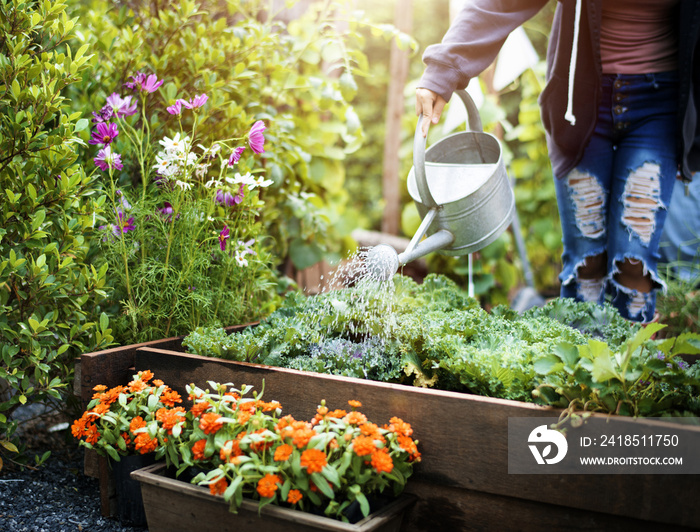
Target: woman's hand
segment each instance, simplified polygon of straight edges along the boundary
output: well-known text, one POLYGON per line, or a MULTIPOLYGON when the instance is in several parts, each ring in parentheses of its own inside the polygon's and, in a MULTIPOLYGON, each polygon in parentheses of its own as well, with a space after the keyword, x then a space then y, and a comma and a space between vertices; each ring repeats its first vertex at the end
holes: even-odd
POLYGON ((443 110, 447 102, 440 96, 436 93, 428 89, 422 88, 416 89, 416 113, 418 116, 423 115, 422 130, 423 137, 427 137, 427 132, 430 124, 437 124, 441 116, 443 110))

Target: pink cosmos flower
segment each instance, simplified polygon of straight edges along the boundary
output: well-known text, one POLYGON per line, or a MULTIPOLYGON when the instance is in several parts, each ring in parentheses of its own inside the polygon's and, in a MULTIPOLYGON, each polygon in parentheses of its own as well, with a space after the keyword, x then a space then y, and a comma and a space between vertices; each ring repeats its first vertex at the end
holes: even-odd
POLYGON ((226 247, 226 241, 228 240, 230 236, 230 232, 228 226, 224 226, 223 230, 220 233, 218 237, 221 251, 225 251, 226 247))
POLYGON ((112 109, 115 114, 120 117, 131 116, 137 113, 137 101, 130 95, 123 98, 115 92, 105 99, 107 103, 112 109))
POLYGON ((200 94, 202 95, 197 95, 193 98, 188 101, 182 99, 178 100, 185 108, 189 109, 193 109, 201 107, 205 104, 209 97, 205 94, 200 94))
POLYGON ((264 145, 265 139, 263 134, 266 129, 263 121, 259 120, 252 126, 249 132, 248 137, 248 141, 250 146, 254 153, 259 154, 264 152, 264 145))
POLYGON ((103 171, 106 171, 112 168, 120 171, 123 167, 121 160, 121 155, 111 152, 111 146, 108 145, 101 149, 100 149, 97 155, 94 159, 95 164, 103 171))
POLYGON ((177 100, 173 105, 166 108, 167 112, 172 115, 180 115, 182 110, 182 100, 177 100))
POLYGON ((97 124, 96 129, 92 131, 92 136, 88 143, 94 145, 101 144, 108 145, 119 135, 117 124, 112 123, 102 122, 97 124))
POLYGON ((241 156, 245 149, 245 147, 236 147, 232 152, 228 160, 228 166, 232 167, 233 165, 238 163, 241 157, 241 156))
POLYGON ((134 90, 138 90, 150 93, 154 92, 163 84, 164 80, 158 80, 156 74, 147 75, 138 71, 136 74, 131 76, 132 81, 123 84, 128 88, 134 90))
POLYGON ((150 93, 154 92, 164 83, 164 79, 159 81, 156 74, 151 74, 141 86, 141 90, 150 93))

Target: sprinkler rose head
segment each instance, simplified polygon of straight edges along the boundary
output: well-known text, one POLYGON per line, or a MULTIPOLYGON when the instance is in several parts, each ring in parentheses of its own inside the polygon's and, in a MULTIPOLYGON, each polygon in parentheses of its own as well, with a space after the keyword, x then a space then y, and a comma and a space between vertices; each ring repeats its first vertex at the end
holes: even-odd
POLYGON ((367 273, 373 279, 381 281, 385 281, 389 279, 398 271, 399 265, 398 255, 394 248, 386 244, 380 244, 369 249, 365 260, 367 273))

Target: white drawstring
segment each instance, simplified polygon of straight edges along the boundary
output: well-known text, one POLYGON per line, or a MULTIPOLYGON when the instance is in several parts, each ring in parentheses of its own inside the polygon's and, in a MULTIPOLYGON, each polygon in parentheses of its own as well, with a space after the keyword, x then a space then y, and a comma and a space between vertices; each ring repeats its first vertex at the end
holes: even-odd
POLYGON ((576 6, 573 39, 569 70, 567 103, 567 107, 565 115, 565 119, 573 126, 576 122, 576 118, 573 112, 573 105, 574 85, 578 47, 581 10, 581 0, 576 0, 576 6))

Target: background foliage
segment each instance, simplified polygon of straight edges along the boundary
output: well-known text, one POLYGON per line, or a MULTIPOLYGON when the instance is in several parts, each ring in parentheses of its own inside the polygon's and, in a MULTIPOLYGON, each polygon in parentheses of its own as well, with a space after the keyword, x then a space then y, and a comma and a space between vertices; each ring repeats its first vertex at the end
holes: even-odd
POLYGON ((106 315, 100 313, 100 305, 106 295, 106 267, 97 269, 92 265, 90 244, 93 228, 93 204, 99 201, 99 190, 92 178, 86 175, 75 150, 81 141, 78 133, 89 125, 80 112, 70 113, 65 96, 67 87, 89 76, 89 48, 75 44, 73 38, 76 21, 67 15, 65 4, 60 2, 24 2, 20 0, 1 0, 0 5, 0 204, 0 352, 0 453, 15 458, 23 449, 15 434, 17 423, 10 416, 20 405, 53 400, 62 400, 70 396, 74 359, 81 353, 107 346, 112 339, 106 315))

